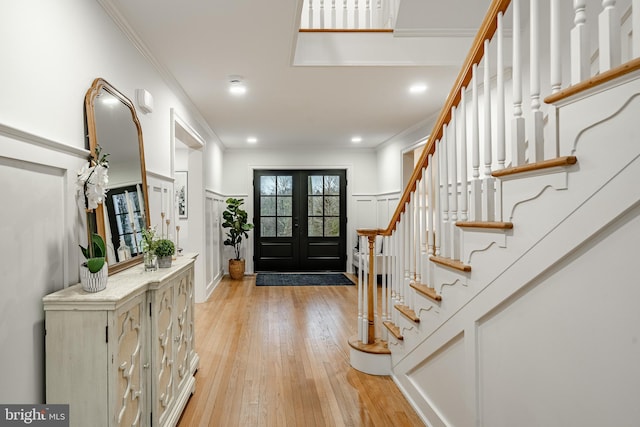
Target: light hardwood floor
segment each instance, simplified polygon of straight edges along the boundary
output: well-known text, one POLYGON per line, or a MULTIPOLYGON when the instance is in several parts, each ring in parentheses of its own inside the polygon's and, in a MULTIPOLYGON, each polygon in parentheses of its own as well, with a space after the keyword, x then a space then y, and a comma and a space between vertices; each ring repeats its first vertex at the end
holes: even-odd
POLYGON ((420 426, 424 425, 390 378, 363 374, 350 367, 348 338, 356 333, 356 287, 350 286, 256 287, 254 275, 248 275, 241 281, 232 281, 226 275, 206 303, 196 304, 196 349, 200 357, 200 366, 196 376, 196 392, 191 397, 179 423, 179 427, 196 426, 301 426, 420 426))

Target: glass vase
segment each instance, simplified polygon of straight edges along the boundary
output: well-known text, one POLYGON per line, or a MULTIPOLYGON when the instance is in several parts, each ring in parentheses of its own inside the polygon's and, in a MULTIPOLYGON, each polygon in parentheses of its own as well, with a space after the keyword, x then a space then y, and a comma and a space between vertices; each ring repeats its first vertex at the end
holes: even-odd
POLYGON ((144 252, 143 254, 144 270, 147 271, 153 271, 157 270, 158 266, 158 258, 156 254, 152 252, 144 252))

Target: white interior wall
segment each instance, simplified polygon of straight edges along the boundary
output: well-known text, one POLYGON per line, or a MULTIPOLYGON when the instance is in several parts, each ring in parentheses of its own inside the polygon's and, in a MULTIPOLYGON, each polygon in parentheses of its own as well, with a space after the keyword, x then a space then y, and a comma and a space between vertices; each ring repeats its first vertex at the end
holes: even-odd
MULTIPOLYGON (((138 111, 144 139, 146 165, 150 180, 150 217, 159 218, 160 188, 171 189, 170 110, 174 109, 203 136, 216 165, 221 165, 221 151, 217 138, 188 102, 181 98, 119 29, 96 1, 74 0, 47 1, 36 0, 27 2, 3 2, 0 17, 0 57, 4 66, 0 67, 0 157, 4 184, 0 190, 2 200, 16 199, 14 190, 19 187, 22 195, 16 202, 16 208, 2 213, 3 234, 16 245, 5 245, 0 254, 3 277, 0 288, 14 307, 33 307, 15 312, 2 310, 11 318, 2 318, 0 333, 0 366, 6 367, 0 374, 5 379, 0 386, 0 401, 7 403, 44 402, 43 351, 41 298, 46 293, 77 283, 81 258, 78 246, 83 240, 83 216, 75 207, 75 173, 86 161, 83 103, 85 94, 96 77, 104 78, 130 99, 135 99, 135 89, 145 88, 154 96, 154 111, 146 115, 138 111), (41 168, 54 171, 55 179, 46 180, 40 186, 41 168), (32 236, 13 235, 35 225, 39 233, 32 236), (50 196, 62 192, 63 196, 53 201, 50 196), (8 261, 18 254, 20 262, 8 261)), ((208 175, 207 187, 221 188, 221 167, 208 175)))

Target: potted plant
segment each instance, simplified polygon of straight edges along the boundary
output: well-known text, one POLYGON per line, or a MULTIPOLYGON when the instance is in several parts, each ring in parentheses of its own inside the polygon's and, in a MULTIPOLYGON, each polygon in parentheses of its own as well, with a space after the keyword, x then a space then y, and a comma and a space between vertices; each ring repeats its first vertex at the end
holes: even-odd
POLYGON ((104 240, 98 233, 91 233, 91 242, 85 247, 79 246, 86 260, 80 267, 80 278, 83 289, 88 292, 97 292, 106 288, 108 273, 108 269, 106 261, 106 248, 104 240))
POLYGON ((175 253, 175 246, 173 242, 168 239, 164 238, 156 241, 154 251, 158 258, 158 266, 161 268, 166 268, 171 267, 172 257, 175 253))
POLYGON ((145 271, 153 271, 157 270, 158 266, 157 256, 155 252, 158 240, 156 236, 156 230, 150 226, 148 227, 150 228, 142 230, 142 244, 144 267, 145 271))
POLYGON ((240 253, 241 245, 243 238, 248 238, 248 233, 254 226, 248 222, 248 216, 246 211, 242 209, 243 200, 232 198, 226 199, 227 208, 223 213, 223 222, 222 227, 228 229, 227 234, 227 238, 224 242, 224 245, 233 247, 234 251, 235 257, 229 260, 229 273, 232 279, 237 280, 243 277, 245 269, 245 260, 241 258, 240 253))

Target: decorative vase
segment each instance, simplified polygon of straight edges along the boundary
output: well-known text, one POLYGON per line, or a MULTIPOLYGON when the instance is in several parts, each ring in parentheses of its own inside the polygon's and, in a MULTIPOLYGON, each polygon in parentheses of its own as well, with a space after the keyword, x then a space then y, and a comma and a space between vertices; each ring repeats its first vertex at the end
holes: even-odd
POLYGON ((91 273, 85 264, 80 266, 80 279, 82 287, 84 291, 93 293, 101 291, 105 289, 107 284, 108 276, 108 266, 106 261, 101 270, 95 273, 91 273))
POLYGON ((162 256, 158 257, 158 266, 161 268, 167 268, 171 267, 172 261, 172 256, 170 255, 166 256, 162 256))
POLYGON ((234 280, 239 280, 243 278, 245 270, 245 260, 243 259, 238 260, 234 259, 229 259, 229 273, 230 277, 234 280))
POLYGON ((157 270, 158 266, 158 257, 152 252, 144 252, 143 254, 144 266, 144 270, 147 271, 153 271, 157 270))

